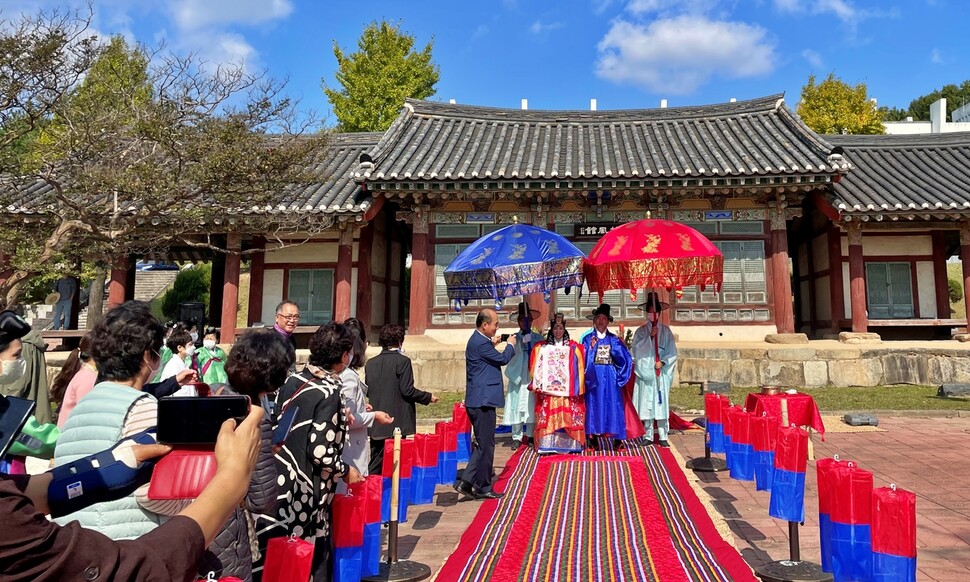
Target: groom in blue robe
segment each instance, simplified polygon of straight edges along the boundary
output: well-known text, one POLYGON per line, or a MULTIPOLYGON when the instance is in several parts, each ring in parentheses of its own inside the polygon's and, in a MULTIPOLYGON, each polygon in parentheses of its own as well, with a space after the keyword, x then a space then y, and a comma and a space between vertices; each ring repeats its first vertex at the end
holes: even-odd
MULTIPOLYGON (((624 409, 623 390, 630 378, 632 370, 632 356, 623 341, 607 329, 608 325, 613 322, 610 305, 603 303, 591 315, 595 329, 581 340, 585 351, 586 407, 586 436, 598 436, 602 438, 613 438, 621 442, 626 436, 626 427, 624 409)), ((592 443, 598 439, 588 439, 587 443, 592 443)))

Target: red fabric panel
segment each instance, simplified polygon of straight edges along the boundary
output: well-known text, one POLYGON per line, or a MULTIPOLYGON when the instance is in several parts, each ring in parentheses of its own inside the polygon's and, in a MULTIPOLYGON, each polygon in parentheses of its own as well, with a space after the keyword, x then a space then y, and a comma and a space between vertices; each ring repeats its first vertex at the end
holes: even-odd
POLYGON ((732 442, 740 444, 749 445, 753 444, 751 426, 751 415, 743 411, 737 411, 733 414, 732 437, 732 442))
POLYGON ((816 460, 816 468, 819 504, 819 514, 831 514, 831 500, 832 490, 834 486, 835 474, 836 469, 847 464, 846 460, 838 460, 831 458, 825 458, 816 460))
POLYGON ((454 422, 444 421, 435 423, 435 434, 440 436, 441 452, 457 452, 457 428, 454 422))
POLYGON ((807 467, 808 433, 796 427, 780 427, 778 432, 775 450, 774 467, 792 472, 805 473, 807 467))
POLYGON ((459 402, 454 405, 453 412, 453 416, 452 420, 456 424, 457 432, 462 433, 471 432, 471 420, 467 413, 465 406, 463 402, 459 402))
POLYGON ((380 475, 370 475, 362 481, 350 485, 349 488, 352 495, 365 498, 365 523, 376 523, 380 521, 382 490, 382 481, 383 477, 380 475))
POLYGON ((854 463, 850 462, 835 469, 835 477, 830 494, 831 509, 830 514, 832 522, 852 525, 871 524, 873 477, 872 473, 858 468, 854 463))
POLYGON ((436 467, 438 462, 438 455, 440 451, 441 438, 436 434, 416 434, 414 437, 416 450, 415 465, 421 467, 436 467))
POLYGON ((729 406, 721 409, 723 410, 721 412, 724 429, 725 436, 731 436, 733 442, 732 427, 732 417, 733 411, 737 410, 740 411, 741 409, 736 406, 729 406))
POLYGON ((308 541, 297 538, 279 537, 269 539, 267 546, 263 577, 263 582, 298 582, 308 580, 311 574, 314 544, 308 541))
POLYGON ((910 558, 916 558, 916 497, 914 493, 898 488, 881 487, 872 491, 872 525, 871 529, 872 549, 875 552, 910 558))
MULTIPOLYGON (((415 452, 414 441, 410 439, 401 439, 401 456, 400 479, 411 478, 411 469, 414 464, 415 452)), ((390 438, 385 441, 385 451, 383 460, 382 475, 390 479, 393 475, 393 455, 394 439, 390 438)))
POLYGON ((723 423, 723 415, 722 410, 729 406, 729 399, 721 394, 707 393, 705 396, 705 415, 708 422, 719 423, 723 423))
POLYGON ((766 416, 756 416, 752 415, 751 422, 752 443, 755 451, 766 452, 774 451, 779 427, 779 424, 775 418, 766 416))
POLYGON ((774 416, 780 421, 782 417, 781 412, 781 402, 784 398, 787 402, 789 423, 798 426, 808 426, 823 435, 823 441, 825 429, 820 413, 812 397, 805 393, 789 394, 784 393, 773 395, 766 395, 758 393, 749 393, 745 403, 745 409, 761 416, 763 412, 767 412, 769 416, 774 416))
POLYGON ((332 502, 333 520, 333 537, 336 548, 351 548, 363 545, 365 517, 365 496, 336 494, 332 502))

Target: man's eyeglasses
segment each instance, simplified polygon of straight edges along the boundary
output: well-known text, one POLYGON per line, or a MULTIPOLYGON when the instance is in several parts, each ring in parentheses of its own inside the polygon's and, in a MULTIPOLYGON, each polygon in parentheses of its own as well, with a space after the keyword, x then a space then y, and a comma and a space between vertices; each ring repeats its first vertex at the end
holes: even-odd
POLYGON ((281 313, 276 313, 277 316, 289 321, 299 321, 300 319, 300 315, 298 314, 288 315, 281 313))

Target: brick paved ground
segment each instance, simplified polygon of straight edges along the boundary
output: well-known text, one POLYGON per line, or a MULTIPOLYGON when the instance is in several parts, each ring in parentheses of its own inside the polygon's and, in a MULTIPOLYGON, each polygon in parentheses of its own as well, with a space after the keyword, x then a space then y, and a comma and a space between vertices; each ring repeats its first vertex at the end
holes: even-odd
MULTIPOLYGON (((873 472, 876 487, 892 484, 917 493, 917 538, 919 579, 931 581, 970 581, 970 454, 970 418, 882 418, 879 425, 889 432, 857 433, 829 433, 824 444, 815 439, 815 457, 829 457, 837 453, 843 458, 858 461, 860 467, 873 472)), ((753 566, 788 557, 788 524, 768 517, 769 493, 756 491, 754 483, 733 481, 724 473, 698 475, 702 488, 712 496, 714 505, 730 526, 742 555, 753 566)), ((810 461, 806 489, 806 523, 800 530, 801 558, 819 562, 817 494, 814 464, 810 461)), ((672 443, 686 459, 703 455, 703 436, 685 435, 671 437, 672 443)))
MULTIPOLYGON (((815 437, 816 457, 838 454, 843 458, 856 460, 862 468, 873 471, 876 486, 885 486, 892 482, 917 494, 917 530, 919 579, 930 581, 970 581, 970 448, 970 418, 880 418, 881 424, 889 432, 869 433, 829 433, 824 444, 815 437)), ((754 484, 731 480, 726 474, 700 474, 701 488, 711 496, 713 505, 727 523, 744 558, 753 566, 788 557, 788 524, 767 516, 769 493, 756 491, 754 484)), ((458 495, 448 486, 439 486, 434 504, 410 508, 408 523, 400 527, 400 557, 428 564, 435 573, 455 548, 461 535, 478 510, 479 502, 458 500, 458 495)), ((801 558, 819 562, 816 482, 814 464, 810 462, 806 489, 806 523, 800 530, 801 558)), ((703 437, 698 435, 671 436, 672 444, 684 458, 703 455, 703 437)), ((498 439, 495 466, 499 472, 513 451, 507 435, 498 439)))

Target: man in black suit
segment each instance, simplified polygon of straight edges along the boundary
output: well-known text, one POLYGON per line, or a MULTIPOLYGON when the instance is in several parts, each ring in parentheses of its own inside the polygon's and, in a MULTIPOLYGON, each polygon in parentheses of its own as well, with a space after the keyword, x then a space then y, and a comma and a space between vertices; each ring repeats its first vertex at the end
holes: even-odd
POLYGON ((479 312, 476 322, 476 329, 466 345, 466 388, 465 405, 473 428, 474 438, 471 456, 461 477, 454 486, 459 493, 475 499, 499 499, 505 495, 493 491, 491 483, 496 422, 496 408, 504 406, 503 381, 501 367, 509 362, 514 355, 515 336, 510 337, 504 351, 500 352, 494 347, 501 341, 496 335, 498 327, 498 317, 495 310, 487 308, 479 312))
POLYGON ((394 428, 401 428, 403 438, 416 433, 416 418, 415 403, 427 405, 438 401, 438 397, 429 392, 423 391, 415 387, 411 360, 401 352, 404 339, 404 328, 399 325, 389 324, 380 329, 379 342, 382 349, 381 353, 365 363, 365 377, 368 388, 369 403, 374 410, 383 410, 393 417, 394 422, 387 425, 376 423, 369 428, 371 453, 368 474, 382 474, 385 440, 392 437, 394 428))

